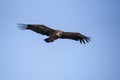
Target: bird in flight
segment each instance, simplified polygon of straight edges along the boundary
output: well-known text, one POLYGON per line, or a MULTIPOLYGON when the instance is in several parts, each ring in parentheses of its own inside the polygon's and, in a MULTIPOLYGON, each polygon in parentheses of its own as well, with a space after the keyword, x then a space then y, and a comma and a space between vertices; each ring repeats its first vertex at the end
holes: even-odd
POLYGON ((20 29, 25 30, 31 30, 37 33, 48 36, 50 37, 47 38, 43 40, 48 43, 51 42, 52 42, 58 39, 69 39, 77 41, 80 41, 81 45, 82 43, 86 44, 85 43, 90 41, 90 37, 88 37, 78 32, 66 32, 59 30, 57 30, 53 29, 41 24, 23 24, 19 23, 21 24, 17 24, 20 29))

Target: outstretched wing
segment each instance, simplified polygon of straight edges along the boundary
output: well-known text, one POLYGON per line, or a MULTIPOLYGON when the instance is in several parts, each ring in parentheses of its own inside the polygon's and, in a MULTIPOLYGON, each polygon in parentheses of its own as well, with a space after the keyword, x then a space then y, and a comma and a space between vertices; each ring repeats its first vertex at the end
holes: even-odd
POLYGON ((18 24, 18 27, 23 30, 24 30, 28 29, 41 34, 49 36, 48 35, 54 32, 54 29, 48 28, 48 27, 44 25, 34 24, 18 24))
POLYGON ((62 32, 61 38, 64 39, 70 39, 78 41, 79 39, 80 43, 84 43, 85 45, 85 43, 90 41, 90 37, 85 36, 79 33, 73 32, 62 32))

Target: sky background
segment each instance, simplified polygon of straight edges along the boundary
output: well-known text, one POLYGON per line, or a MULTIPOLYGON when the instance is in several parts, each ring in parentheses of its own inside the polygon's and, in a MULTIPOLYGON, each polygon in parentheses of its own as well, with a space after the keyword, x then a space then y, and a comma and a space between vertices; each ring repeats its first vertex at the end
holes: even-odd
POLYGON ((120 80, 120 0, 0 0, 0 37, 1 35, 0 42, 0 80, 120 80), (59 29, 65 31, 76 31, 88 36, 92 37, 90 43, 84 45, 78 42, 70 40, 57 40, 52 43, 47 43, 43 41, 47 36, 40 35, 31 31, 27 30, 26 31, 22 31, 17 28, 17 23, 43 24, 50 27, 54 29, 59 29))

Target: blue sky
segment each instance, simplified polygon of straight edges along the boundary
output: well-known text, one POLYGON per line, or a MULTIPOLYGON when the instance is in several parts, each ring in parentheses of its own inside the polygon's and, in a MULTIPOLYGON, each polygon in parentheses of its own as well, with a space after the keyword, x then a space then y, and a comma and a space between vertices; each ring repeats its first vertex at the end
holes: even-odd
POLYGON ((0 0, 0 22, 1 26, 0 33, 1 38, 0 41, 0 80, 120 80, 120 23, 120 0, 0 0), (84 45, 78 42, 70 40, 57 40, 52 43, 45 43, 43 39, 47 37, 47 36, 40 35, 31 31, 22 31, 18 29, 16 23, 24 23, 39 24, 43 24, 50 27, 54 29, 58 29, 66 31, 76 31, 88 36, 92 38, 90 43, 84 45))

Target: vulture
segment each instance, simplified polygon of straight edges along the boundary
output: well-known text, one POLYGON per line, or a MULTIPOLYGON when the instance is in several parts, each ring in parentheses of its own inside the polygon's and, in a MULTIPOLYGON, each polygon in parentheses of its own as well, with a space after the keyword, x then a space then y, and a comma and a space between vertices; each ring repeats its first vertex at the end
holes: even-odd
POLYGON ((86 44, 85 43, 90 41, 90 37, 88 37, 78 32, 66 32, 59 30, 57 30, 53 29, 41 24, 23 24, 19 23, 21 24, 17 24, 19 29, 24 30, 31 30, 37 33, 48 36, 49 37, 43 40, 48 43, 51 42, 52 42, 58 39, 69 39, 77 41, 80 41, 81 45, 82 43, 86 44))

